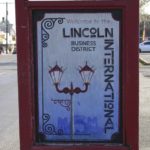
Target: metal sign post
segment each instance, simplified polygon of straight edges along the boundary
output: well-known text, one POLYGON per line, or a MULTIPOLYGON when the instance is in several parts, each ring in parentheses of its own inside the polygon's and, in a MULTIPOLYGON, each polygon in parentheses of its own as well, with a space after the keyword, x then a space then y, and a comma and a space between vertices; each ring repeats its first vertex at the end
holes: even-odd
POLYGON ((123 1, 125 0, 113 1, 40 1, 16 0, 17 35, 18 63, 19 96, 20 128, 20 140, 21 150, 50 150, 54 149, 59 150, 67 149, 82 150, 94 149, 99 150, 138 150, 138 46, 138 1, 123 1), (134 18, 134 22, 129 21, 134 18))

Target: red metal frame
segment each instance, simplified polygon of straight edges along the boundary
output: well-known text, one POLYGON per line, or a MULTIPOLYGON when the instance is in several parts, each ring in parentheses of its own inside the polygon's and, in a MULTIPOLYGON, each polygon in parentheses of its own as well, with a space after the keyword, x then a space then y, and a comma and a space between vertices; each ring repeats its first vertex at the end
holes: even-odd
POLYGON ((86 150, 138 150, 138 117, 139 113, 138 106, 139 106, 138 99, 138 7, 138 0, 125 0, 91 1, 45 1, 37 2, 33 1, 21 0, 16 0, 16 22, 17 32, 18 74, 19 98, 19 108, 20 130, 20 144, 21 150, 86 150), (122 127, 123 133, 123 144, 101 144, 92 143, 76 144, 67 144, 40 145, 35 142, 35 135, 36 131, 35 126, 35 102, 34 75, 34 59, 33 42, 32 19, 32 10, 45 10, 49 9, 52 10, 103 10, 113 10, 118 9, 122 11, 122 24, 121 29, 122 35, 121 44, 122 42, 121 55, 121 59, 120 63, 121 67, 121 86, 120 88, 122 100, 122 113, 123 123, 122 127))

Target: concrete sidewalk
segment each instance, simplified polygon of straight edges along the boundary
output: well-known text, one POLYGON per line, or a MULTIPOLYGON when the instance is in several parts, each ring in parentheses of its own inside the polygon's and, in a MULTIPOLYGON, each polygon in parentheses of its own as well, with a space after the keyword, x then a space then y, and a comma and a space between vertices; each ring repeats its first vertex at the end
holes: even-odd
POLYGON ((150 53, 140 53, 139 56, 139 61, 144 65, 150 65, 150 53))
POLYGON ((150 66, 148 69, 147 67, 145 68, 141 67, 143 68, 140 68, 139 79, 140 88, 139 95, 139 107, 140 105, 139 111, 140 109, 139 116, 139 134, 140 144, 139 142, 140 149, 138 150, 150 150, 150 132, 149 128, 150 122, 150 66))

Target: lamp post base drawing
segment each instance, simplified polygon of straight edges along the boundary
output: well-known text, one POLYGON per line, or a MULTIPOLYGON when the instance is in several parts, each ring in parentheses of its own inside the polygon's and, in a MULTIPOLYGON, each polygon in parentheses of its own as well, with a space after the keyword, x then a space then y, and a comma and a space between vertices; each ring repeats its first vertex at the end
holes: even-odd
POLYGON ((74 88, 73 85, 73 84, 71 81, 70 88, 66 87, 62 89, 59 89, 59 83, 56 83, 54 84, 57 92, 59 93, 70 94, 71 106, 71 112, 70 116, 71 122, 71 138, 73 141, 74 137, 74 118, 73 103, 73 94, 85 93, 88 89, 89 83, 84 83, 84 87, 85 85, 84 89, 80 89, 79 87, 74 88))

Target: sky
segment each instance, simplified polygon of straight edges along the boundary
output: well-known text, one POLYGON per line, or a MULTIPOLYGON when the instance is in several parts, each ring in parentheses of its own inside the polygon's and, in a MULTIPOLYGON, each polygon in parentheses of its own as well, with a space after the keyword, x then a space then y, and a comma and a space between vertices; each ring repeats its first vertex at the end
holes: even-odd
POLYGON ((2 17, 5 17, 6 19, 6 2, 8 2, 8 19, 11 24, 13 24, 13 28, 15 29, 15 0, 0 0, 0 21, 1 23, 2 17))

